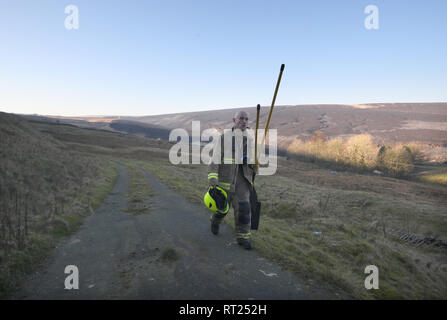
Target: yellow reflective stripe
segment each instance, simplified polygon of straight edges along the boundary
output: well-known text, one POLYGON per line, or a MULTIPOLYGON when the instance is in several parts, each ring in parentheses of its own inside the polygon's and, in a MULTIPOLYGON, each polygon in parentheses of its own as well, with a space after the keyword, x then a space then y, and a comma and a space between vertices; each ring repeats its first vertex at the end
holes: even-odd
POLYGON ((239 238, 248 239, 249 239, 251 235, 250 231, 249 233, 237 233, 237 235, 239 238))
POLYGON ((208 179, 212 179, 213 178, 217 179, 218 178, 218 174, 216 173, 209 173, 208 175, 208 179))
POLYGON ((225 189, 230 189, 230 183, 226 183, 220 182, 219 185, 221 186, 225 189))
POLYGON ((233 158, 224 158, 223 161, 224 164, 233 164, 235 163, 235 159, 233 158))

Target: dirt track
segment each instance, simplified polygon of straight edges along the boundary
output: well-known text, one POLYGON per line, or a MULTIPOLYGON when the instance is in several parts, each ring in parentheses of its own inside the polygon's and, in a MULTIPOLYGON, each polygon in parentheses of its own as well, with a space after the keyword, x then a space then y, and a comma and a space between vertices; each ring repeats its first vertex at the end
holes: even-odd
POLYGON ((238 246, 235 241, 232 229, 224 223, 218 236, 211 235, 209 223, 209 212, 202 206, 191 204, 159 182, 154 176, 142 170, 156 195, 150 200, 151 206, 151 213, 133 216, 124 211, 127 207, 126 192, 128 185, 126 168, 120 165, 120 176, 114 189, 101 208, 87 218, 80 231, 65 241, 58 247, 39 272, 30 277, 26 285, 17 298, 22 299, 285 299, 340 299, 342 295, 326 288, 317 288, 260 256, 255 250, 247 251, 238 246), (65 272, 66 265, 76 265, 79 270, 79 290, 64 290, 65 272), (169 259, 164 259, 164 253, 174 252, 177 254, 169 259))

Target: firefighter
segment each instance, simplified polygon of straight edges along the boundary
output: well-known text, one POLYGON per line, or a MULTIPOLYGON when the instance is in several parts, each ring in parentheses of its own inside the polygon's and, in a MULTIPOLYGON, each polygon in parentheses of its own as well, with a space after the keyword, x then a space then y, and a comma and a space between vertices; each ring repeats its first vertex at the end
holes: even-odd
MULTIPOLYGON (((231 130, 225 130, 218 141, 220 153, 215 157, 209 166, 208 175, 209 186, 213 188, 217 186, 225 190, 228 196, 228 200, 233 208, 236 230, 236 235, 237 243, 247 250, 252 249, 251 232, 251 219, 250 194, 253 190, 252 184, 253 178, 256 172, 254 165, 249 160, 248 148, 253 146, 253 139, 247 134, 248 122, 248 114, 243 111, 238 111, 233 118, 233 126, 231 130), (224 149, 231 150, 231 152, 226 153, 224 149), (232 155, 228 159, 228 154, 232 155)), ((211 230, 214 235, 218 234, 220 224, 226 215, 226 213, 214 212, 211 217, 211 230)))

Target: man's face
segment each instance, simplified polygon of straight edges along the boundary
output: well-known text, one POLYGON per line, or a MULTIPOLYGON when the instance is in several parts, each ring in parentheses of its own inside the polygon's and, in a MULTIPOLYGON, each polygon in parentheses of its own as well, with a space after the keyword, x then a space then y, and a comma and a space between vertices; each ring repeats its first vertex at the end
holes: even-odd
POLYGON ((246 127, 247 129, 248 121, 248 115, 246 112, 242 111, 241 111, 236 114, 235 118, 233 118, 234 126, 236 129, 240 129, 241 131, 245 131, 246 127))

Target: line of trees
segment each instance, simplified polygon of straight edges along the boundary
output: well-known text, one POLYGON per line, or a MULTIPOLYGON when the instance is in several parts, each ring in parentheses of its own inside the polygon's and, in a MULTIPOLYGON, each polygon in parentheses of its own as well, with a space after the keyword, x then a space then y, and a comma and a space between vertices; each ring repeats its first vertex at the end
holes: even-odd
POLYGON ((321 131, 317 131, 308 141, 296 140, 288 147, 287 151, 288 155, 305 161, 327 163, 336 168, 353 168, 363 171, 368 171, 377 170, 393 176, 406 176, 414 170, 415 162, 419 155, 419 149, 416 143, 407 144, 379 145, 373 141, 373 137, 368 134, 359 134, 346 139, 339 137, 328 139, 321 131))

